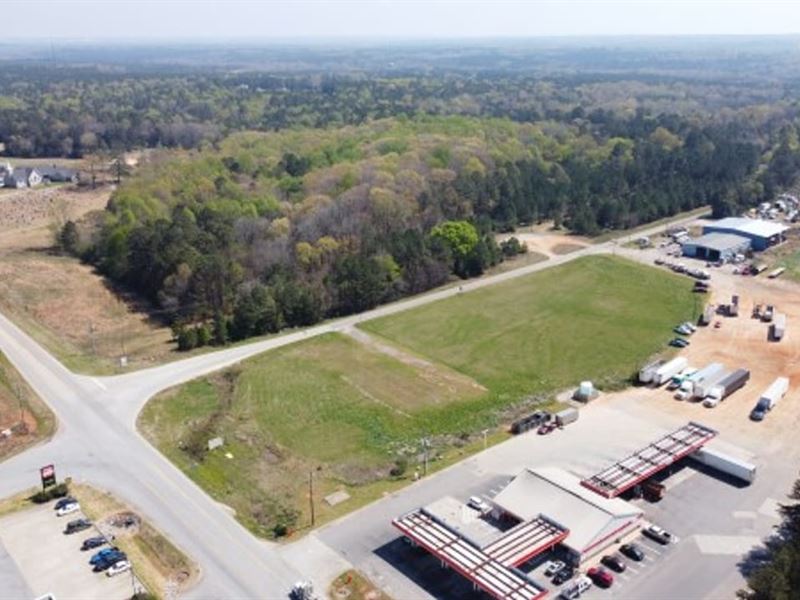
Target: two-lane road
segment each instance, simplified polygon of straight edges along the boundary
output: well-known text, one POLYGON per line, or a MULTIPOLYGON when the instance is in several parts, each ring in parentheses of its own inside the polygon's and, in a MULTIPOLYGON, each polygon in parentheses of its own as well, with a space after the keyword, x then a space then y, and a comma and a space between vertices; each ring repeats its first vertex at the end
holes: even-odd
MULTIPOLYGON (((228 366, 254 355, 308 338, 350 327, 361 321, 395 313, 550 268, 584 256, 611 252, 617 244, 607 242, 528 266, 406 299, 363 313, 306 329, 128 374, 111 377, 88 377, 70 372, 13 323, 0 314, 0 349, 57 416, 60 427, 52 440, 0 464, 0 497, 34 486, 40 465, 55 463, 61 476, 67 475, 103 487, 135 507, 199 563, 203 578, 191 596, 199 598, 282 598, 297 579, 321 577, 320 572, 298 560, 288 562, 284 557, 292 553, 256 538, 241 526, 226 508, 215 501, 143 439, 135 429, 136 416, 150 397, 162 390, 228 366)), ((664 229, 661 225, 638 235, 648 235, 664 229)))

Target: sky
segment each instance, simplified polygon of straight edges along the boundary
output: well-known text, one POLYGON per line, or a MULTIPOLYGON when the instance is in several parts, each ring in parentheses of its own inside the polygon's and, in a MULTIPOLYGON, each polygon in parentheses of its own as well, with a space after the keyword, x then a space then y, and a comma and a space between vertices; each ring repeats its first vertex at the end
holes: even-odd
POLYGON ((306 41, 338 38, 395 39, 438 39, 610 35, 783 34, 800 32, 800 0, 461 0, 23 0, 0 0, 0 14, 29 15, 33 18, 15 18, 3 27, 5 40, 91 40, 146 41, 243 40, 264 42, 294 39, 306 41))

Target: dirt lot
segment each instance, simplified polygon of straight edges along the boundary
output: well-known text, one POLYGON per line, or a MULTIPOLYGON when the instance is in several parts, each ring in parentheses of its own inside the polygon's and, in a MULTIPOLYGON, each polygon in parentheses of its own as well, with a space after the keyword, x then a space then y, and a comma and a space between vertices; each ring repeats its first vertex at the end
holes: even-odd
POLYGON ((497 239, 499 243, 514 236, 527 246, 529 252, 538 253, 548 257, 565 254, 578 250, 591 244, 591 241, 580 236, 570 235, 550 229, 549 223, 544 225, 522 228, 515 233, 498 235, 497 239))
MULTIPOLYGON (((771 280, 762 275, 757 277, 734 275, 730 265, 712 271, 710 303, 729 303, 732 294, 739 294, 740 309, 738 318, 715 315, 714 321, 720 321, 720 327, 700 327, 691 338, 691 346, 680 352, 688 358, 690 365, 700 368, 712 362, 721 362, 729 371, 743 366, 751 371, 751 379, 744 388, 736 392, 713 409, 704 408, 700 403, 685 403, 672 399, 672 394, 662 388, 657 390, 637 389, 636 393, 644 399, 661 402, 660 408, 674 414, 693 418, 743 439, 759 440, 759 444, 774 445, 788 431, 796 430, 800 424, 800 323, 800 286, 788 280, 771 280), (750 411, 766 387, 778 376, 787 376, 790 380, 790 391, 763 422, 757 423, 748 420, 750 411), (787 314, 787 332, 781 342, 768 341, 769 325, 751 317, 754 304, 773 304, 777 311, 787 314)), ((694 261, 682 259, 687 265, 694 261)))
POLYGON ((0 192, 0 309, 72 369, 96 373, 107 373, 115 370, 120 355, 127 354, 130 367, 142 367, 175 355, 169 328, 152 321, 132 303, 107 287, 107 282, 90 267, 71 257, 60 256, 52 251, 53 235, 56 224, 105 207, 111 192, 111 187, 83 190, 70 185, 0 192))

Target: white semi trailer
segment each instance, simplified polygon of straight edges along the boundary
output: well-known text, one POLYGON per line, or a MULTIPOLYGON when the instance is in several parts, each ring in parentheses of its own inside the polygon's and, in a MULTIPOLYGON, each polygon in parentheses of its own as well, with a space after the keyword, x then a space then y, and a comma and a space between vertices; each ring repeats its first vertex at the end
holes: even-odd
POLYGON ((771 326, 771 333, 772 339, 776 341, 780 341, 785 334, 786 322, 786 315, 783 313, 775 313, 773 322, 771 326))
POLYGON ((656 386, 660 386, 670 380, 675 375, 679 373, 688 366, 688 360, 682 355, 671 360, 657 368, 653 375, 652 383, 656 386))
POLYGON ((788 378, 784 377, 778 377, 761 395, 756 405, 750 414, 750 418, 755 421, 759 421, 763 420, 765 416, 780 400, 784 396, 788 390, 789 384, 788 378))
POLYGON ((693 374, 683 382, 675 397, 680 400, 687 400, 697 396, 704 397, 706 392, 701 396, 699 396, 698 386, 702 386, 710 380, 716 381, 724 376, 725 372, 724 366, 720 363, 712 363, 693 374))
POLYGON ((652 382, 654 374, 658 368, 665 364, 666 360, 658 360, 643 367, 639 372, 639 382, 646 384, 652 382))
POLYGON ((689 455, 691 458, 702 464, 742 480, 748 483, 752 483, 755 479, 756 475, 756 465, 720 452, 707 447, 704 447, 689 455))

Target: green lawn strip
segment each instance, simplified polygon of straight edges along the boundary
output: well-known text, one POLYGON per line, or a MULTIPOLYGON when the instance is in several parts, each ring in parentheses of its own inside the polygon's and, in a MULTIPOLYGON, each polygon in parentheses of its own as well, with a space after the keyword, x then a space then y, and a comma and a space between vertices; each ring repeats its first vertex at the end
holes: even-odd
POLYGON ((646 358, 659 350, 671 335, 673 324, 692 317, 697 309, 688 280, 622 259, 611 257, 585 257, 557 268, 424 306, 414 310, 362 323, 362 328, 468 375, 494 392, 508 398, 571 386, 583 379, 612 382, 629 376, 646 358))

